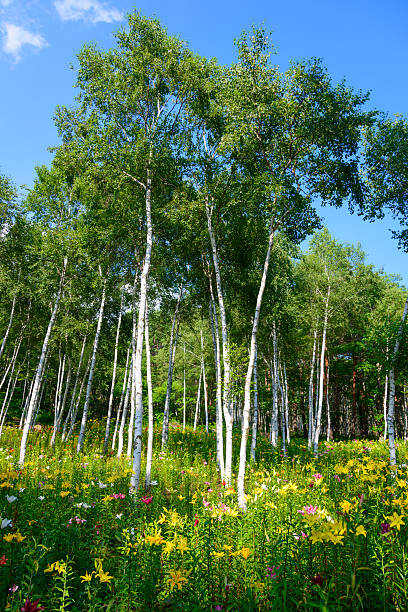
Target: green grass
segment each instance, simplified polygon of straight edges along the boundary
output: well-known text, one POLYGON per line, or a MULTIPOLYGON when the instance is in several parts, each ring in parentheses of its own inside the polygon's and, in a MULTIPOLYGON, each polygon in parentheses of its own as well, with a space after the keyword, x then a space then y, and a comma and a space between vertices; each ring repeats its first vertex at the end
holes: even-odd
MULTIPOLYGON (((261 437, 258 449, 259 463, 247 469, 248 512, 244 515, 237 510, 235 490, 222 483, 215 465, 215 435, 188 429, 184 434, 178 425, 172 426, 167 453, 155 452, 152 477, 156 483, 144 498, 134 502, 128 491, 130 470, 127 458, 101 457, 103 423, 93 422, 90 427, 84 454, 75 455, 75 438, 65 446, 59 440, 54 454, 50 451, 48 429, 30 434, 30 447, 24 472, 19 471, 17 465, 20 431, 7 427, 0 442, 0 516, 13 522, 0 530, 0 610, 20 611, 27 598, 48 610, 110 610, 114 612, 144 610, 405 610, 408 592, 407 517, 407 469, 402 467, 394 478, 387 463, 387 447, 383 443, 359 441, 322 444, 319 460, 312 459, 303 440, 293 440, 286 460, 261 437)), ((407 463, 407 448, 400 443, 399 463, 407 463)), ((159 430, 154 444, 159 448, 159 430)))

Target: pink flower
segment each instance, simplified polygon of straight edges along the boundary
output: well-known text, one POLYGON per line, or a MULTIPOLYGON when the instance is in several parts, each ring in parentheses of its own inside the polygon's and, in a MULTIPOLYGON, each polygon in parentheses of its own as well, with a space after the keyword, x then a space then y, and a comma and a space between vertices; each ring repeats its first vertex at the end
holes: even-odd
POLYGON ((271 567, 267 567, 267 572, 269 572, 269 577, 272 579, 276 579, 277 577, 277 573, 280 568, 280 566, 273 566, 271 567))
POLYGON ((14 584, 13 585, 13 586, 9 588, 9 591, 13 593, 14 593, 18 590, 19 586, 14 584))
POLYGON ((303 515, 305 514, 309 515, 313 515, 318 511, 318 507, 317 507, 310 505, 308 506, 304 506, 302 510, 298 510, 298 514, 299 513, 303 515))
POLYGON ((150 498, 146 497, 142 497, 141 500, 143 502, 147 505, 151 503, 153 499, 153 496, 149 497, 150 498))
POLYGON ((323 476, 323 475, 319 473, 317 473, 312 476, 312 477, 316 479, 317 480, 318 480, 324 477, 323 476))

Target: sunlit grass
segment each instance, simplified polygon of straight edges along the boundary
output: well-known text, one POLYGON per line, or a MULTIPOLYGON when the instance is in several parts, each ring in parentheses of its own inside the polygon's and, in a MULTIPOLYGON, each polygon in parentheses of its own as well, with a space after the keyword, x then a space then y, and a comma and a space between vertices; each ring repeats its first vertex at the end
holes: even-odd
MULTIPOLYGON (((32 432, 25 470, 19 472, 17 464, 20 432, 6 427, 0 445, 0 505, 1 527, 0 570, 0 609, 16 611, 25 606, 26 599, 50 610, 283 610, 405 610, 408 587, 408 564, 406 559, 408 487, 405 465, 394 478, 387 463, 387 449, 385 443, 362 441, 322 444, 318 461, 312 458, 303 440, 294 440, 286 459, 272 449, 266 439, 260 439, 258 451, 260 461, 247 470, 248 513, 243 514, 237 509, 235 489, 222 482, 215 464, 215 435, 172 427, 167 453, 155 451, 151 491, 141 493, 136 503, 129 495, 130 460, 100 455, 104 423, 93 422, 90 427, 85 453, 76 456, 74 439, 50 452, 48 429, 32 432)), ((407 448, 399 445, 399 465, 407 463, 407 448)))

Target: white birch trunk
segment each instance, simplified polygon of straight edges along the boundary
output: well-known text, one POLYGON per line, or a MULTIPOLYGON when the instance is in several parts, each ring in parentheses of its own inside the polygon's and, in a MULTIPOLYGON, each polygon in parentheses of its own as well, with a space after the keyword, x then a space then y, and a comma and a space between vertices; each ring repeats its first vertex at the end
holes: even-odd
POLYGON ((168 369, 167 384, 165 402, 163 417, 161 447, 163 451, 168 443, 169 427, 169 422, 170 404, 175 356, 174 345, 176 344, 175 339, 175 331, 177 322, 180 303, 183 289, 180 287, 179 294, 175 311, 172 321, 171 333, 170 334, 169 356, 168 369))
POLYGON ((387 438, 387 409, 388 389, 388 374, 386 374, 385 382, 384 395, 383 404, 384 424, 384 442, 387 438))
POLYGON ((324 360, 326 344, 326 340, 328 317, 328 312, 331 288, 329 284, 325 307, 324 321, 323 330, 320 360, 319 392, 318 397, 318 408, 316 418, 316 425, 313 442, 314 452, 314 456, 318 458, 318 448, 321 426, 321 420, 324 391, 323 387, 324 383, 324 360))
POLYGON ((128 348, 123 380, 122 389, 120 400, 117 412, 114 431, 112 441, 112 447, 111 445, 112 452, 115 448, 118 429, 119 424, 121 417, 122 411, 127 385, 128 377, 129 359, 131 343, 128 348))
POLYGON ((251 401, 251 383, 253 375, 253 370, 255 358, 257 334, 263 295, 266 283, 270 257, 274 239, 274 230, 270 229, 267 251, 264 263, 263 272, 259 289, 257 299, 253 322, 251 338, 249 361, 245 382, 244 403, 242 421, 242 428, 239 463, 239 469, 237 482, 238 504, 242 510, 246 510, 246 498, 244 489, 244 485, 246 465, 246 456, 247 440, 249 432, 251 401))
MULTIPOLYGON (((15 309, 16 300, 17 296, 17 292, 15 292, 13 298, 11 311, 8 326, 7 328, 0 347, 0 359, 2 357, 7 339, 12 325, 15 309)), ((21 268, 19 271, 18 280, 20 280, 21 268)))
POLYGON ((153 405, 152 379, 151 374, 151 365, 150 342, 149 335, 148 312, 148 308, 146 304, 145 327, 145 336, 146 358, 147 389, 148 393, 148 435, 146 455, 146 465, 145 488, 149 492, 151 485, 151 471, 152 467, 153 445, 154 424, 153 405))
POLYGON ((24 467, 25 456, 28 436, 35 408, 36 407, 41 385, 48 348, 49 342, 56 318, 57 313, 63 290, 65 275, 68 263, 68 259, 64 257, 63 268, 61 275, 59 289, 43 343, 42 349, 39 361, 33 383, 33 386, 28 406, 20 445, 19 464, 20 469, 24 467))
POLYGON ((207 226, 211 244, 213 264, 215 273, 219 311, 220 309, 222 343, 223 365, 224 380, 223 381, 223 412, 226 425, 225 464, 225 479, 227 484, 231 484, 232 472, 232 442, 233 420, 231 409, 231 374, 229 350, 227 324, 223 293, 221 279, 221 274, 219 266, 217 248, 215 236, 212 225, 212 213, 213 209, 210 205, 208 200, 206 200, 206 206, 207 226))
POLYGON ((224 478, 224 451, 223 428, 222 399, 222 379, 221 370, 220 347, 218 321, 212 286, 211 278, 209 277, 211 297, 209 305, 209 311, 215 363, 216 387, 216 427, 217 461, 222 481, 224 478))
POLYGON ((130 415, 128 427, 128 432, 127 455, 130 459, 132 450, 133 438, 133 430, 136 406, 136 392, 134 380, 135 374, 134 369, 134 365, 136 357, 136 341, 137 331, 136 288, 138 276, 138 271, 136 271, 133 290, 133 306, 132 319, 133 323, 132 330, 132 360, 131 358, 132 375, 131 379, 132 383, 130 390, 130 415))
POLYGON ((122 287, 121 296, 120 309, 118 319, 116 335, 114 353, 114 357, 112 379, 109 399, 107 419, 103 447, 103 454, 106 454, 109 439, 110 431, 110 426, 111 422, 113 401, 114 391, 116 380, 117 360, 118 354, 119 338, 121 325, 123 305, 124 299, 124 291, 122 287))
POLYGON ((122 454, 124 443, 124 433, 126 422, 127 412, 131 393, 133 372, 133 356, 131 359, 129 372, 126 392, 123 406, 123 410, 121 420, 121 424, 119 429, 118 438, 118 444, 117 457, 120 457, 122 454))
POLYGON ((286 371, 286 364, 284 363, 284 384, 285 406, 285 412, 286 430, 286 434, 287 444, 290 445, 290 440, 291 440, 290 436, 289 415, 288 389, 288 385, 286 371))
POLYGON ((186 423, 186 377, 185 360, 186 346, 184 341, 183 356, 183 432, 185 431, 186 423))
POLYGON ((254 408, 253 415, 252 432, 251 449, 251 453, 250 453, 252 461, 256 462, 256 444, 257 440, 258 418, 258 391, 257 368, 257 345, 255 348, 255 355, 253 376, 254 382, 254 408))
POLYGON ((317 334, 317 328, 314 331, 314 336, 313 351, 311 363, 310 377, 309 384, 309 411, 308 434, 308 447, 311 451, 313 436, 314 438, 314 410, 313 395, 314 373, 314 369, 316 352, 317 334))
MULTIPOLYGON (((102 296, 100 305, 96 332, 93 346, 93 350, 89 373, 86 393, 82 417, 80 431, 78 438, 77 446, 76 450, 79 454, 82 450, 84 442, 91 393, 93 377, 96 363, 96 358, 100 335, 102 325, 106 294, 106 279, 103 279, 103 285, 102 296)), ((99 269, 100 276, 102 276, 101 269, 99 269)))
POLYGON ((153 236, 151 213, 151 180, 150 169, 147 173, 146 198, 146 224, 147 228, 145 257, 141 277, 139 311, 137 333, 137 339, 135 359, 133 366, 134 372, 134 380, 136 403, 134 429, 134 443, 132 473, 130 481, 130 491, 136 493, 138 489, 139 485, 141 470, 142 437, 143 417, 143 398, 142 375, 142 363, 144 332, 145 317, 147 298, 147 286, 151 260, 153 236))
POLYGON ((68 433, 64 439, 65 442, 70 438, 73 433, 79 408, 81 401, 83 391, 89 372, 92 358, 92 354, 88 360, 86 369, 81 381, 80 387, 76 401, 71 412, 70 419, 70 428, 68 433))
POLYGON ((391 360, 391 366, 389 372, 389 387, 388 410, 387 421, 388 419, 388 434, 390 458, 390 464, 396 467, 395 431, 394 415, 395 397, 395 374, 394 369, 396 360, 400 346, 404 326, 408 310, 408 293, 406 300, 403 313, 397 335, 391 360))
POLYGON ((202 380, 202 363, 201 363, 199 380, 197 393, 196 404, 195 414, 194 423, 194 431, 197 431, 196 430, 198 419, 200 403, 201 384, 202 380))
POLYGON ((331 438, 331 415, 330 411, 329 392, 329 373, 330 375, 329 361, 327 367, 326 389, 326 400, 327 422, 327 430, 326 441, 329 442, 331 438))
POLYGON ((85 346, 87 337, 85 334, 83 341, 77 370, 73 389, 71 399, 70 406, 67 413, 63 426, 62 437, 62 441, 64 441, 68 422, 72 414, 73 409, 75 404, 76 392, 80 374, 85 346))
POLYGON ((205 423, 206 433, 209 433, 208 410, 208 398, 206 382, 205 370, 204 353, 204 349, 203 332, 204 331, 200 330, 201 344, 201 356, 203 379, 204 402, 205 416, 205 423))
POLYGON ((273 321, 273 360, 271 364, 272 394, 272 410, 271 425, 270 440, 273 447, 276 448, 278 443, 278 405, 277 362, 277 338, 276 325, 273 321))

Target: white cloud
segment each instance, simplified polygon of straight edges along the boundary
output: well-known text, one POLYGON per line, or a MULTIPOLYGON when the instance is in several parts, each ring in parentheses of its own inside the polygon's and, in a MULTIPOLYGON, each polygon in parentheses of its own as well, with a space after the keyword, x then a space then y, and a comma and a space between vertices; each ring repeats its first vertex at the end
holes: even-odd
POLYGON ((11 4, 13 0, 0 0, 0 5, 6 7, 10 5, 11 4))
POLYGON ((109 23, 115 21, 119 21, 123 18, 121 14, 116 8, 110 8, 104 3, 99 0, 57 0, 53 3, 60 17, 64 22, 70 20, 77 21, 82 20, 94 23, 101 22, 105 22, 109 23))
POLYGON ((40 49, 49 45, 47 42, 41 35, 31 32, 23 27, 8 23, 2 23, 3 33, 3 51, 14 56, 15 60, 19 62, 20 56, 20 52, 23 46, 28 45, 40 49))

